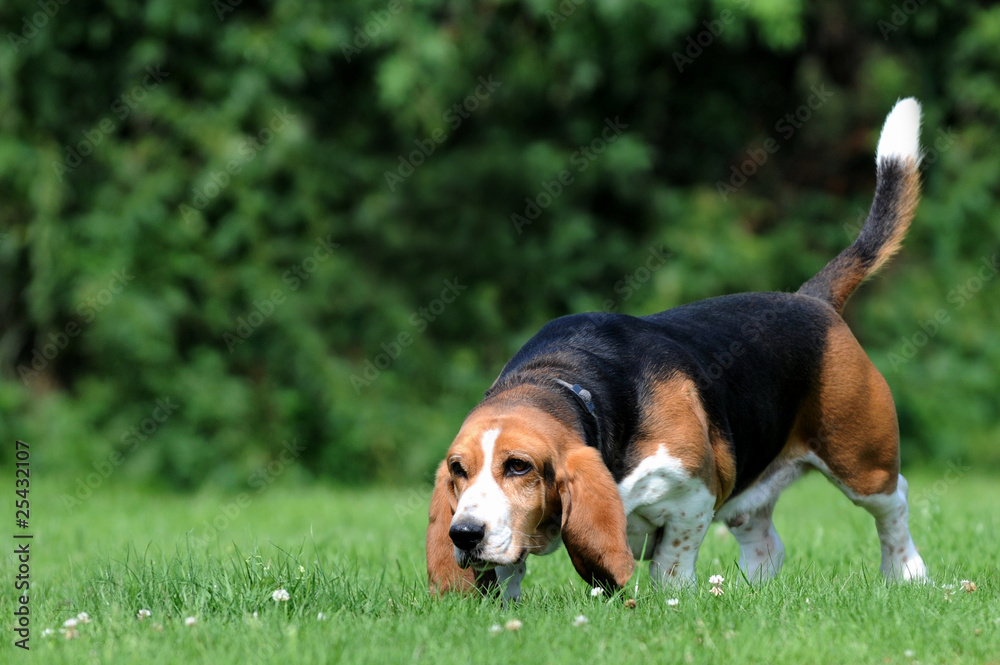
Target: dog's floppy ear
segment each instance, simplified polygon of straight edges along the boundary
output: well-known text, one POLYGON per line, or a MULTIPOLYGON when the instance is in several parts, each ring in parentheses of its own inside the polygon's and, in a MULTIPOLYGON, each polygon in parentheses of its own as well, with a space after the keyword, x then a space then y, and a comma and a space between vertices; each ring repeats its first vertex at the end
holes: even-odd
POLYGON ((574 566, 581 577, 593 586, 623 587, 634 571, 634 558, 627 540, 624 508, 613 478, 596 449, 588 446, 581 446, 569 452, 557 481, 562 507, 562 538, 574 566))
POLYGON ((437 469, 435 485, 431 499, 429 513, 429 522, 426 539, 427 569, 431 593, 438 594, 453 591, 467 592, 477 588, 483 592, 491 588, 496 584, 496 574, 493 570, 478 574, 471 568, 463 569, 458 566, 454 557, 454 547, 449 535, 450 526, 457 504, 457 500, 446 460, 437 469))

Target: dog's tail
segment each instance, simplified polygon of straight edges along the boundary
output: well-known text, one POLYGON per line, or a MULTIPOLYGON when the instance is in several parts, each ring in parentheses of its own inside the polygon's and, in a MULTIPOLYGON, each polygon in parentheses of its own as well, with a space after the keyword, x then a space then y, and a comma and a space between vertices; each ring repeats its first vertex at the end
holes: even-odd
POLYGON ((886 119, 877 148, 877 177, 875 194, 872 206, 858 238, 812 278, 800 287, 798 293, 815 297, 830 303, 839 313, 850 295, 864 280, 887 262, 900 247, 915 212, 920 190, 918 167, 921 157, 919 143, 921 107, 913 97, 898 101, 886 119))

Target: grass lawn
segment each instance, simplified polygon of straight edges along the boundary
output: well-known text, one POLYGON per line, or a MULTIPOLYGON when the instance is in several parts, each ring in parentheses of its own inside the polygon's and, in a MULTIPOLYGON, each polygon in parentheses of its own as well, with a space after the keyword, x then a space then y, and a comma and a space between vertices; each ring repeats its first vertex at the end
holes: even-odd
MULTIPOLYGON (((957 474, 938 469, 910 473, 913 534, 934 580, 934 585, 889 585, 878 574, 879 548, 872 519, 815 474, 802 480, 782 497, 775 520, 788 552, 781 578, 756 589, 738 583, 736 541, 719 526, 713 524, 699 558, 699 587, 675 592, 652 589, 645 565, 621 596, 594 599, 562 551, 545 558, 531 557, 521 602, 514 606, 470 598, 432 599, 426 594, 423 549, 428 489, 341 489, 277 486, 236 496, 163 494, 119 485, 102 488, 78 506, 66 507, 60 497, 76 480, 32 478, 31 652, 15 648, 11 631, 0 648, 0 663, 321 663, 334 662, 507 663, 654 662, 677 663, 1000 663, 1000 486, 996 479, 965 470, 957 474), (64 620, 86 611, 92 622, 78 625, 75 640, 59 633, 64 620), (709 594, 709 575, 724 575, 723 596, 709 594), (524 625, 516 631, 490 629, 516 618, 524 625), (271 600, 279 586, 290 592, 287 603, 271 600), (979 589, 965 593, 959 581, 972 580, 979 589), (143 622, 135 617, 140 608, 152 612, 143 622)), ((6 548, 2 613, 10 625, 16 562, 6 548)))

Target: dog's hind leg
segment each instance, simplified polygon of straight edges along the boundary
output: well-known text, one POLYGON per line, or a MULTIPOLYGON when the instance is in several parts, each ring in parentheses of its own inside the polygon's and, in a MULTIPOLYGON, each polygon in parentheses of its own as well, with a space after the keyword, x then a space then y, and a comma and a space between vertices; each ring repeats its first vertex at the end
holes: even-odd
POLYGON ((927 576, 927 570, 911 536, 908 525, 908 483, 900 473, 886 479, 877 492, 860 493, 852 486, 857 484, 854 478, 844 481, 824 463, 816 463, 817 467, 855 504, 862 507, 874 517, 881 546, 881 572, 886 578, 904 580, 924 580, 927 576))
POLYGON ((865 496, 851 497, 854 503, 863 507, 874 516, 881 545, 881 571, 888 579, 921 580, 927 577, 927 569, 913 542, 908 526, 908 483, 902 475, 898 476, 895 490, 887 494, 874 494, 865 496))
POLYGON ((804 432, 801 437, 809 451, 810 463, 820 470, 856 504, 866 509, 875 519, 881 547, 881 571, 888 579, 921 580, 927 577, 927 569, 913 542, 908 525, 907 481, 899 473, 899 437, 895 410, 890 390, 883 377, 873 365, 845 325, 833 327, 828 335, 825 365, 817 407, 808 432, 804 432))

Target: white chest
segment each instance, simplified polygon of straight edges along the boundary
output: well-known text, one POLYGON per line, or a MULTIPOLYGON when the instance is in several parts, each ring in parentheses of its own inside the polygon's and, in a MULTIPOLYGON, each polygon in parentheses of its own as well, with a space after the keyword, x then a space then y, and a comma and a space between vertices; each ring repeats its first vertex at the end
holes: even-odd
POLYGON ((702 480, 691 475, 678 459, 669 454, 661 445, 656 454, 646 458, 627 476, 617 486, 623 502, 627 519, 627 533, 630 546, 636 559, 646 559, 650 558, 659 539, 663 537, 663 530, 709 519, 714 499, 702 480))

